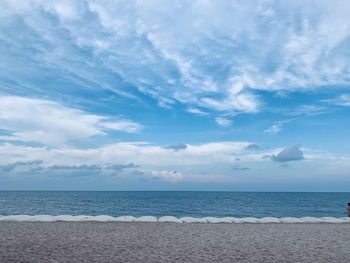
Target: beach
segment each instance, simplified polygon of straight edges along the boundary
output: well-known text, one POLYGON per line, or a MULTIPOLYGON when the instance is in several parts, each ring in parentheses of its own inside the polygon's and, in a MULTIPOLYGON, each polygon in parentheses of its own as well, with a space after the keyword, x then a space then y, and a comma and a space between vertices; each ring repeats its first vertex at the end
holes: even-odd
POLYGON ((175 223, 125 222, 0 222, 0 262, 348 262, 350 258, 350 224, 307 223, 295 224, 273 224, 242 223, 234 224, 175 223))

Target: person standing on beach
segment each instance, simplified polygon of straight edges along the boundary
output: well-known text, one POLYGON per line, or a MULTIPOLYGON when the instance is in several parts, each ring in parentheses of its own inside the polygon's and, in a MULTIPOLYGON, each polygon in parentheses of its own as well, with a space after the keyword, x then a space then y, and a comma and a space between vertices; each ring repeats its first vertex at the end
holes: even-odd
POLYGON ((348 217, 350 217, 350 203, 348 203, 347 209, 348 217))

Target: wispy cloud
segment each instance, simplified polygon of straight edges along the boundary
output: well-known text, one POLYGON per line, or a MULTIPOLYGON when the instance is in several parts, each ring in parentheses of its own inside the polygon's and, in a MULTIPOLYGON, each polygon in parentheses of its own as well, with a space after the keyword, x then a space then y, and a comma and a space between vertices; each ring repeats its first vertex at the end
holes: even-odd
POLYGON ((214 119, 216 120, 215 121, 219 126, 224 127, 228 127, 232 125, 232 120, 224 117, 218 117, 214 119))
POLYGON ((272 126, 267 129, 264 130, 264 132, 269 134, 271 135, 275 135, 281 131, 282 129, 282 127, 284 123, 282 122, 277 122, 273 124, 272 125, 272 126))
POLYGON ((0 96, 0 128, 9 132, 9 135, 0 137, 4 141, 15 141, 36 142, 49 145, 55 145, 66 144, 72 141, 80 141, 98 135, 104 135, 109 130, 113 130, 125 132, 137 132, 142 129, 142 125, 131 121, 93 114, 88 113, 82 110, 68 107, 53 101, 14 96, 0 96))
POLYGON ((350 107, 350 94, 341 94, 341 95, 335 98, 331 99, 324 100, 324 102, 335 105, 339 106, 350 107))
POLYGON ((345 106, 350 107, 350 94, 343 94, 339 97, 339 101, 338 104, 342 106, 345 106))
POLYGON ((325 105, 301 105, 294 109, 289 111, 287 114, 291 116, 315 116, 329 113, 333 110, 331 109, 325 105))
POLYGON ((188 108, 186 111, 190 113, 197 114, 195 115, 206 116, 210 114, 208 113, 203 111, 197 108, 188 108))
POLYGON ((98 125, 99 126, 105 129, 108 129, 118 131, 122 131, 130 133, 139 133, 143 128, 144 127, 140 124, 129 120, 118 119, 114 121, 113 120, 109 121, 100 121, 98 125))
POLYGON ((140 92, 157 100, 161 106, 171 107, 177 103, 185 104, 194 114, 203 114, 201 108, 221 112, 245 112, 250 113, 259 111, 262 98, 256 95, 258 90, 286 92, 348 85, 349 54, 343 44, 349 37, 350 20, 347 11, 350 4, 346 1, 288 1, 281 5, 273 1, 265 1, 258 4, 247 1, 225 1, 213 2, 201 1, 160 4, 155 1, 53 1, 12 1, 2 0, 0 42, 9 51, 2 54, 0 83, 8 93, 12 90, 50 95, 59 95, 64 90, 67 95, 86 89, 93 91, 101 89, 111 91, 121 96, 133 98, 140 92), (39 79, 49 83, 50 89, 37 86, 39 79), (17 63, 20 55, 22 63, 17 63))

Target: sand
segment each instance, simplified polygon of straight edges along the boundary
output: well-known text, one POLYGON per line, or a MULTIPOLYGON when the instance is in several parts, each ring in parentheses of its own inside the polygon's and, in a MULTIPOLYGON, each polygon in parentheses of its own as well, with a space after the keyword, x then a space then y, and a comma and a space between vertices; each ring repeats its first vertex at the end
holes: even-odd
POLYGON ((164 262, 350 262, 350 224, 344 224, 214 224, 205 224, 195 223, 187 224, 165 223, 156 223, 88 222, 0 222, 0 262, 164 262))

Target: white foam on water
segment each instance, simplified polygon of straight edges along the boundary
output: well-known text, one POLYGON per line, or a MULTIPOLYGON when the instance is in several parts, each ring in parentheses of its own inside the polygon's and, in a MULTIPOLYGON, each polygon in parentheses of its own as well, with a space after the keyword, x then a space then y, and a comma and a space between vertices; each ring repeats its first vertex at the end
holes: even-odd
POLYGON ((350 224, 350 217, 341 217, 340 219, 344 220, 344 222, 349 222, 350 224))
POLYGON ((204 218, 187 217, 186 217, 184 217, 180 218, 181 221, 185 223, 207 223, 208 221, 204 218))
POLYGON ((91 221, 91 218, 93 218, 93 216, 80 215, 76 216, 68 215, 57 215, 59 216, 55 216, 56 221, 74 222, 87 221, 91 221))
POLYGON ((10 215, 8 216, 2 216, 0 219, 0 221, 14 221, 16 222, 31 221, 50 222, 55 221, 54 218, 54 216, 46 215, 33 215, 35 216, 27 215, 10 215))
POLYGON ((90 221, 105 222, 112 221, 116 218, 111 216, 105 215, 97 215, 99 216, 94 216, 90 218, 86 219, 86 221, 90 221))
POLYGON ((293 217, 265 217, 261 218, 249 217, 238 218, 234 217, 205 217, 201 218, 191 217, 185 217, 179 218, 172 216, 163 216, 158 218, 153 216, 142 216, 136 218, 132 216, 126 216, 115 217, 107 215, 90 216, 86 215, 59 215, 55 216, 49 215, 0 215, 0 221, 27 222, 55 222, 59 221, 70 222, 82 222, 86 221, 99 222, 159 222, 186 223, 338 223, 350 223, 350 217, 299 217, 301 218, 293 217))
POLYGON ((321 218, 309 217, 302 217, 301 220, 305 223, 321 223, 326 221, 321 218))
POLYGON ((222 218, 218 217, 205 217, 202 219, 204 219, 209 223, 232 223, 234 219, 233 217, 220 217, 222 218))
MULTIPOLYGON (((345 218, 341 218, 327 217, 323 217, 321 218, 325 221, 323 222, 332 223, 345 223, 348 221, 343 219, 345 218)), ((350 220, 349 221, 350 223, 350 220)))
POLYGON ((283 223, 303 223, 303 220, 301 218, 289 217, 282 217, 281 219, 280 217, 280 222, 283 223))
POLYGON ((278 218, 274 217, 262 217, 264 218, 260 218, 258 222, 261 223, 279 223, 282 221, 278 218))
POLYGON ((131 216, 121 216, 119 217, 113 217, 115 218, 111 221, 122 222, 133 222, 135 221, 135 217, 131 216))
POLYGON ((135 222, 158 222, 158 219, 156 217, 152 216, 142 216, 137 218, 136 217, 135 222))
POLYGON ((233 221, 231 222, 236 223, 259 223, 259 218, 251 217, 246 217, 242 218, 233 218, 233 221))
POLYGON ((159 218, 158 221, 161 222, 168 222, 177 223, 181 223, 183 222, 179 219, 173 216, 163 216, 159 218))

